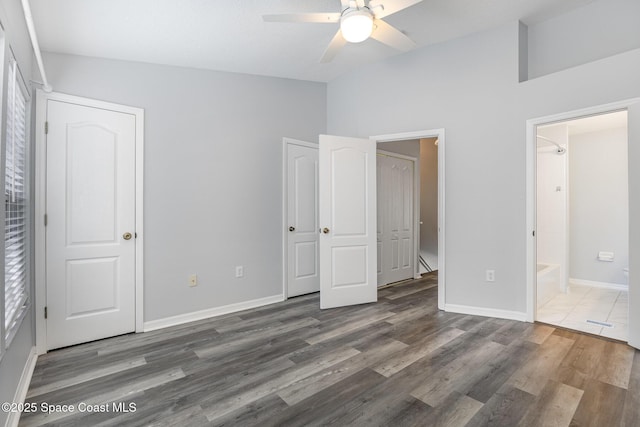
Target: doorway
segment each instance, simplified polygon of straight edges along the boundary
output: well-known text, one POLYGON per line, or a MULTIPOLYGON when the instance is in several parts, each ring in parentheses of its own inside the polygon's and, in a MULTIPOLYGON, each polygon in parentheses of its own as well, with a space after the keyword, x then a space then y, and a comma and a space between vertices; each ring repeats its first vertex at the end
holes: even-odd
POLYGON ((629 209, 627 111, 619 111, 536 126, 536 220, 537 226, 536 273, 537 321, 615 339, 627 341, 628 321, 629 209))
POLYGON ((444 129, 419 131, 372 136, 378 143, 378 148, 407 155, 412 155, 420 159, 416 183, 415 222, 415 238, 414 249, 415 268, 414 277, 419 278, 421 273, 438 270, 438 309, 446 310, 445 229, 445 133, 444 129), (426 261, 427 267, 421 262, 426 261))
POLYGON ((285 284, 284 291, 286 298, 289 298, 319 291, 319 230, 318 207, 319 196, 318 189, 318 145, 289 138, 283 138, 283 189, 284 193, 283 218, 283 246, 285 253, 283 259, 284 263, 283 274, 285 284))
MULTIPOLYGON (((640 160, 640 97, 616 102, 527 120, 526 125, 526 233, 527 237, 526 252, 526 281, 527 285, 526 312, 526 321, 533 322, 537 320, 537 250, 536 197, 537 127, 544 125, 620 111, 627 111, 627 153, 629 165, 637 165, 640 160)), ((640 217, 640 194, 637 189, 640 178, 640 170, 635 167, 628 167, 628 251, 628 328, 627 341, 630 346, 640 349, 640 291, 634 271, 640 271, 640 222, 636 219, 640 217)), ((601 257, 608 258, 607 254, 594 253, 591 258, 601 257)))
POLYGON ((143 113, 141 109, 56 93, 38 92, 36 109, 36 201, 35 205, 36 231, 36 325, 36 344, 39 354, 52 349, 141 330, 143 326, 143 253, 142 193, 143 161, 143 113))
MULTIPOLYGON (((432 138, 429 142, 433 144, 438 141, 437 159, 435 160, 438 166, 437 173, 437 193, 436 197, 437 213, 437 248, 440 255, 432 268, 438 270, 438 305, 440 309, 445 309, 445 293, 444 244, 445 240, 444 201, 444 149, 445 133, 443 129, 421 131, 377 136, 369 138, 380 143, 395 141, 415 140, 432 138)), ((289 212, 289 192, 291 173, 289 169, 289 157, 287 145, 292 144, 303 145, 310 148, 314 148, 318 145, 284 138, 283 143, 283 249, 283 293, 285 298, 290 297, 288 281, 289 275, 293 268, 288 248, 292 239, 292 234, 297 229, 289 212)), ((420 242, 420 236, 415 236, 419 229, 418 225, 419 213, 413 217, 416 225, 414 229, 415 243, 420 242)), ((419 277, 418 260, 414 258, 414 268, 413 277, 419 277)), ((307 271, 315 271, 320 268, 314 260, 316 267, 307 271)), ((420 253, 416 247, 415 254, 420 253)), ((319 285, 314 289, 319 290, 319 285)))

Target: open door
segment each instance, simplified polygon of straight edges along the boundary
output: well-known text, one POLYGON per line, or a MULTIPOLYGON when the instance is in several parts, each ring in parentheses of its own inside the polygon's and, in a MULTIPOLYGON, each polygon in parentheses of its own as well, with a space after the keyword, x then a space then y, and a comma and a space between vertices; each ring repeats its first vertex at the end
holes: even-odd
POLYGON ((320 199, 319 208, 320 230, 320 302, 321 309, 373 302, 377 301, 376 214, 376 143, 372 140, 320 135, 319 144, 319 185, 320 199))
POLYGON ((640 225, 638 221, 640 214, 640 169, 636 167, 640 162, 640 102, 628 107, 628 156, 629 166, 628 171, 629 189, 629 278, 628 305, 629 309, 628 326, 628 344, 640 350, 640 225))

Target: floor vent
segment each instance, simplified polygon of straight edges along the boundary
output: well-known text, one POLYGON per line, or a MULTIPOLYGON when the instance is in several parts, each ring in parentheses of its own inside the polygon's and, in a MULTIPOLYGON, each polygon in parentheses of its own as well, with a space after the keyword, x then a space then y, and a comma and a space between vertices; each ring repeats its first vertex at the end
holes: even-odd
POLYGON ((592 324, 609 328, 614 328, 614 325, 610 323, 599 321, 588 319, 587 318, 586 322, 592 324))

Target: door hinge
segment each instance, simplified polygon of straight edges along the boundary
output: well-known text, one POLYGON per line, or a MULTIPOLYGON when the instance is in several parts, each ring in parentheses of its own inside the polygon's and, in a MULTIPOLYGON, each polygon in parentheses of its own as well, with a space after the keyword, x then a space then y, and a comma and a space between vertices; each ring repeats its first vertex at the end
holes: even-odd
POLYGON ((48 215, 46 214, 44 214, 44 226, 46 227, 48 224, 48 215))
POLYGON ((45 134, 48 134, 48 121, 45 121, 44 128, 45 134))
POLYGON ((46 305, 44 308, 44 318, 47 319, 48 317, 48 311, 46 305))
POLYGON ((532 236, 535 237, 535 230, 532 231, 532 236))

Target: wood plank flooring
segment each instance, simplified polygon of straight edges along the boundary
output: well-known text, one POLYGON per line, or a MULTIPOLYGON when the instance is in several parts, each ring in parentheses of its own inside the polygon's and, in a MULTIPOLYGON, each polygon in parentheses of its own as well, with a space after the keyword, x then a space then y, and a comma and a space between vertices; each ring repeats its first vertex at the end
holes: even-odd
POLYGON ((317 294, 295 298, 278 304, 143 334, 122 336, 50 352, 39 358, 26 400, 39 410, 22 415, 21 426, 61 425, 70 426, 292 426, 323 425, 348 426, 640 426, 640 353, 622 343, 544 325, 448 313, 437 311, 437 273, 430 273, 421 279, 379 290, 379 303, 320 311, 317 294), (42 412, 43 405, 73 405, 74 413, 49 406, 51 413, 42 412))

